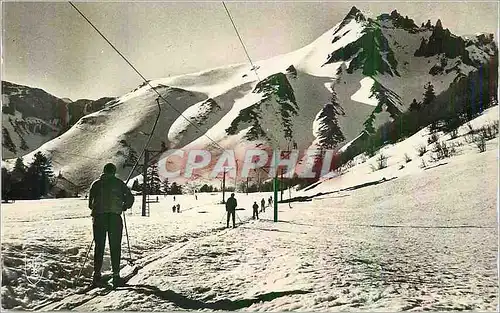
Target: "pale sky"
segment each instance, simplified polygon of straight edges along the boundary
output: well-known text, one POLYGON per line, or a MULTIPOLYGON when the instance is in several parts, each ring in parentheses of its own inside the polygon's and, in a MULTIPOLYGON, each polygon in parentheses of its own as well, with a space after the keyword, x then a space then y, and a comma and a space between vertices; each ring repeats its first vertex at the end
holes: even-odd
MULTIPOLYGON (((3 2, 2 7, 2 80, 40 88, 61 98, 67 97, 76 100, 82 98, 95 99, 105 96, 120 96, 140 85, 143 81, 67 2, 3 2)), ((247 59, 223 7, 221 2, 75 2, 79 8, 135 66, 147 79, 155 79, 237 63, 246 63, 247 59)), ((444 27, 459 35, 474 34, 478 32, 494 33, 497 39, 498 21, 498 2, 442 2, 438 3, 370 2, 229 2, 225 2, 232 15, 253 61, 267 58, 303 47, 337 24, 354 5, 364 12, 374 14, 389 13, 395 8, 401 14, 414 19, 418 26, 429 18, 434 25, 439 17, 444 27)))

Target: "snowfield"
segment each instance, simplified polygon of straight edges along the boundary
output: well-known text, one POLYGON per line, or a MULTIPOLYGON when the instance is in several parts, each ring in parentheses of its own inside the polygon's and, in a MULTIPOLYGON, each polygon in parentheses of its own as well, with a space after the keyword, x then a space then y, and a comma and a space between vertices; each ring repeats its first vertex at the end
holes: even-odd
MULTIPOLYGON (((416 155, 415 146, 426 143, 429 131, 425 129, 404 141, 383 148, 382 152, 389 156, 387 168, 373 172, 368 168, 374 159, 356 158, 353 166, 340 176, 329 179, 306 191, 292 192, 292 198, 300 196, 310 200, 279 204, 279 222, 274 224, 271 207, 257 220, 251 220, 251 204, 271 194, 238 194, 237 229, 225 229, 225 215, 220 194, 198 194, 198 201, 191 195, 175 196, 182 213, 172 213, 173 196, 159 196, 159 203, 151 203, 151 217, 140 217, 140 197, 126 215, 133 260, 138 269, 126 287, 74 296, 74 284, 91 238, 91 221, 85 199, 23 201, 2 205, 2 309, 67 310, 93 311, 108 310, 173 310, 314 311, 368 310, 387 311, 416 310, 470 310, 493 311, 498 308, 498 217, 497 213, 498 159, 498 137, 487 142, 486 151, 480 154, 474 144, 465 142, 466 126, 461 126, 458 138, 452 140, 444 135, 439 139, 457 143, 458 155, 436 162, 429 162, 429 153, 422 156, 428 163, 425 169, 420 167, 421 158, 416 155), (404 154, 411 155, 412 162, 400 161, 404 154)), ((498 105, 469 123, 475 128, 498 121, 498 105)), ((86 263, 82 285, 91 281, 92 265, 92 261, 86 263)), ((124 234, 122 257, 128 259, 127 242, 124 234)), ((110 271, 110 262, 107 248, 103 270, 110 271)), ((123 259, 124 273, 129 268, 123 259)))

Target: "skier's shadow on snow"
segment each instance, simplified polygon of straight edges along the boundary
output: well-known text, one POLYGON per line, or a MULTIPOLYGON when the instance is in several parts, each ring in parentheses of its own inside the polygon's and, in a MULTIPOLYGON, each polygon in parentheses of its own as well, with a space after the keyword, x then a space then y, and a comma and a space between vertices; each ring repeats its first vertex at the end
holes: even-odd
POLYGON ((302 234, 308 234, 305 232, 299 232, 289 231, 277 229, 264 228, 256 227, 248 227, 242 226, 238 228, 240 228, 244 229, 257 230, 265 231, 280 232, 285 233, 302 234))
POLYGON ((200 300, 191 299, 183 295, 170 290, 162 290, 155 286, 140 284, 136 285, 131 285, 124 287, 120 287, 119 290, 128 290, 149 296, 153 295, 163 300, 171 302, 181 308, 191 310, 207 309, 218 310, 236 310, 248 307, 255 303, 273 300, 280 297, 291 295, 307 294, 311 292, 310 290, 296 290, 273 292, 262 294, 250 299, 244 299, 236 300, 224 299, 213 302, 204 302, 200 300))

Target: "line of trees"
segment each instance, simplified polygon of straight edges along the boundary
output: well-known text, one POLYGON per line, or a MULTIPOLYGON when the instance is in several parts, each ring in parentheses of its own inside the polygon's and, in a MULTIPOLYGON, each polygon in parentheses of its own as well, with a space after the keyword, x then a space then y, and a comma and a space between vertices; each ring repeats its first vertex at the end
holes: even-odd
POLYGON ((40 152, 37 152, 34 156, 32 161, 27 167, 23 162, 22 158, 18 158, 15 163, 13 170, 9 172, 6 168, 2 168, 2 198, 4 202, 8 202, 9 200, 30 199, 38 199, 49 194, 50 190, 55 186, 55 178, 52 167, 51 161, 40 152))
MULTIPOLYGON (((164 194, 177 195, 183 193, 183 186, 175 182, 169 183, 168 179, 161 181, 158 173, 158 169, 156 163, 147 169, 146 185, 146 189, 148 194, 153 195, 164 194)), ((142 192, 143 184, 136 179, 134 181, 131 189, 135 191, 142 192)))

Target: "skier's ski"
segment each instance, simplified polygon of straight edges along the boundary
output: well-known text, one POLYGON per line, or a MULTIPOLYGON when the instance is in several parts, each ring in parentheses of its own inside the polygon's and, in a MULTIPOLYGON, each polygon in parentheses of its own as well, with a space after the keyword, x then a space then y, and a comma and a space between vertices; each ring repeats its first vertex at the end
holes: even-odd
MULTIPOLYGON (((88 286, 80 289, 74 294, 88 294, 95 289, 102 290, 110 290, 115 289, 111 283, 113 278, 111 274, 104 274, 101 280, 102 284, 97 285, 91 284, 88 286)), ((126 284, 132 277, 136 275, 139 269, 137 266, 133 266, 127 265, 121 271, 122 276, 121 277, 122 284, 126 284)))
POLYGON ((91 292, 92 290, 97 289, 112 289, 113 287, 110 283, 111 278, 108 277, 107 279, 102 279, 102 281, 98 284, 94 284, 92 283, 85 287, 81 288, 74 293, 76 294, 87 294, 91 292))

